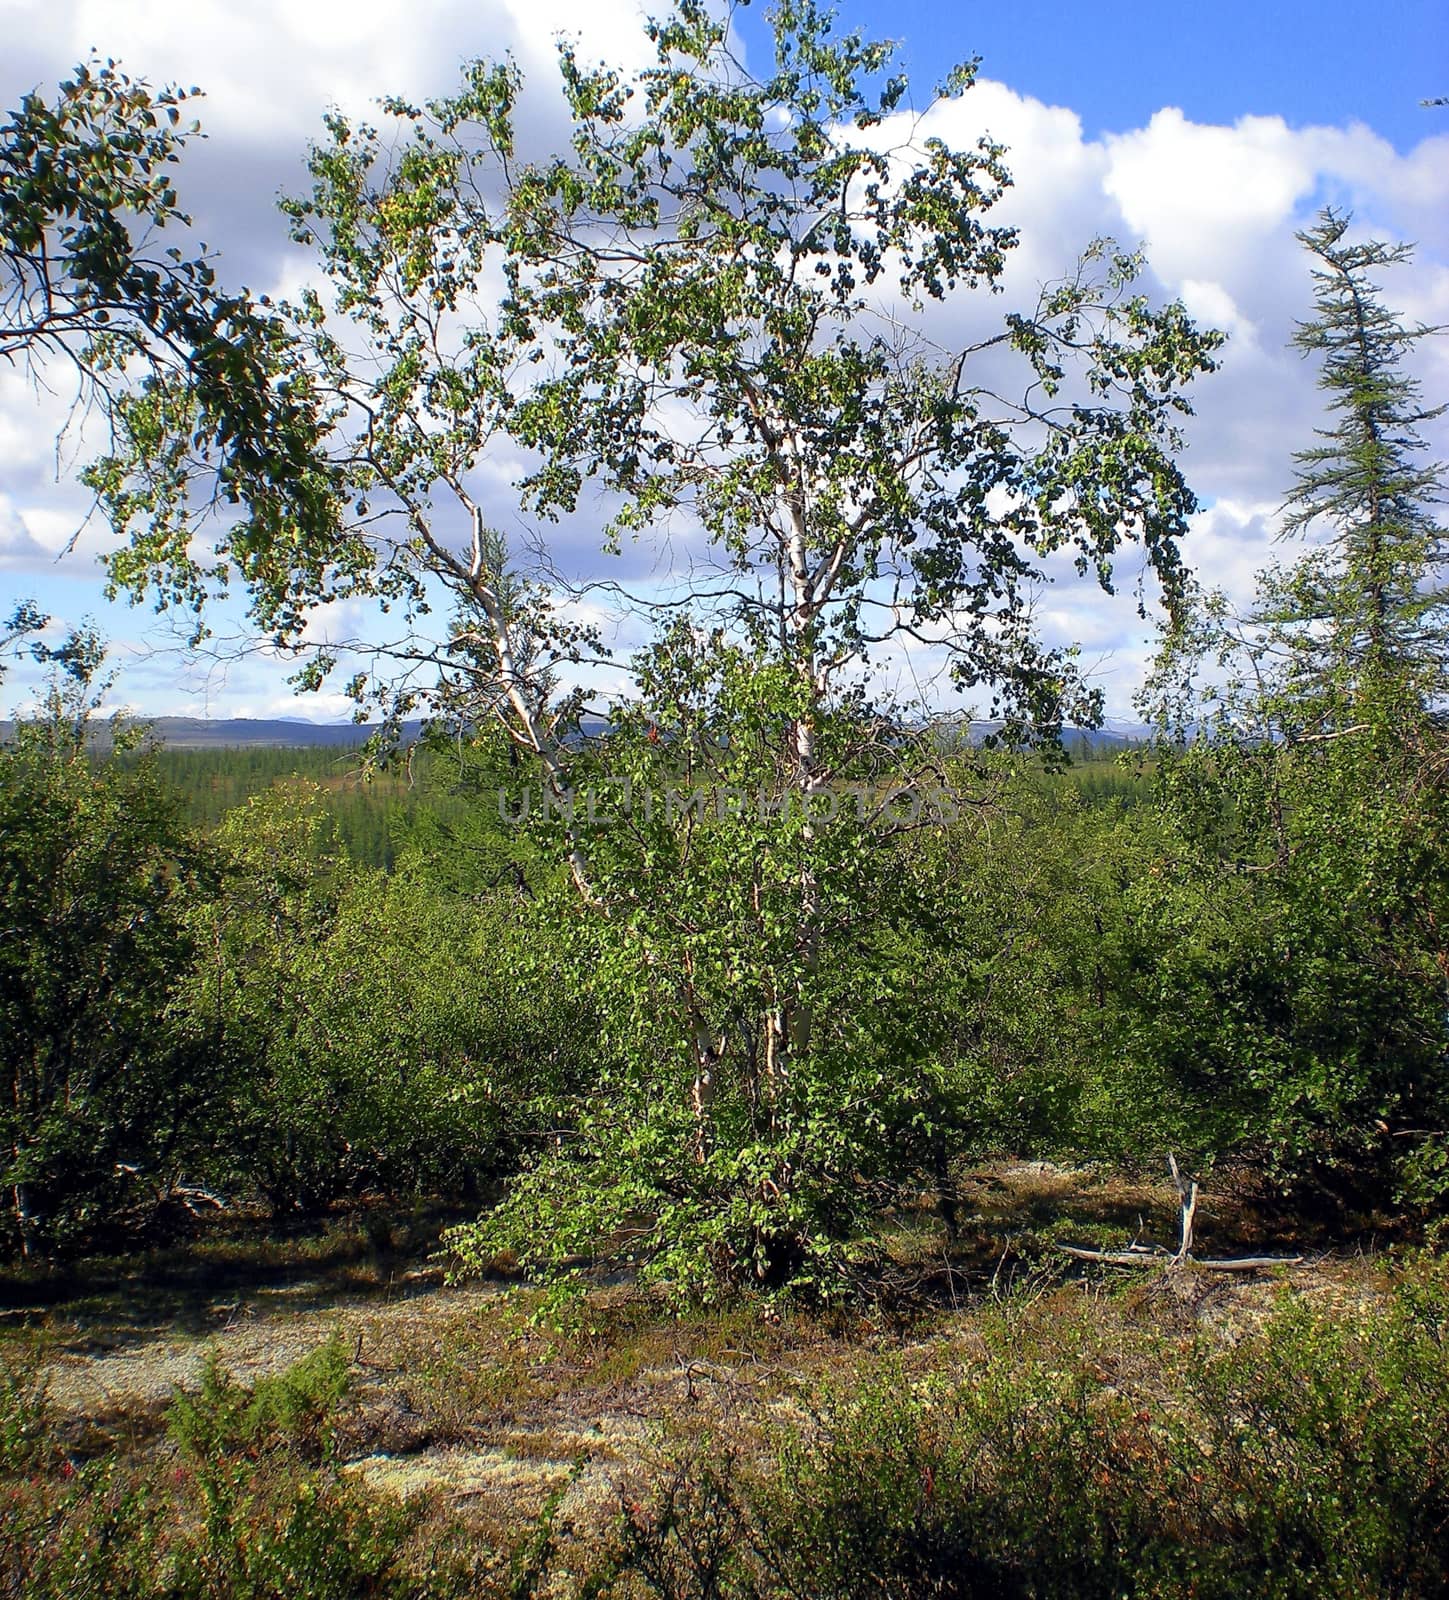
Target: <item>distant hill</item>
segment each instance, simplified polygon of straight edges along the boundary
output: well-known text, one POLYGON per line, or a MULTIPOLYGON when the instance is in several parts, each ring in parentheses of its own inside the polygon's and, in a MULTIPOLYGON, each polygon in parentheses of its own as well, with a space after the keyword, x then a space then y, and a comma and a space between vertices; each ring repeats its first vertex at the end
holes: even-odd
MULTIPOLYGON (((298 719, 211 719, 180 717, 139 718, 162 745, 171 750, 270 748, 357 748, 375 731, 370 725, 313 723, 298 719)), ((1141 742, 1151 737, 1152 729, 1140 724, 1124 724, 1097 730, 1069 730, 1065 737, 1069 750, 1079 750, 1083 742, 1091 752, 1108 751, 1141 742)), ((972 722, 969 736, 974 743, 994 731, 995 724, 972 722)), ((417 738, 421 730, 420 721, 403 723, 403 742, 417 738)), ((601 733, 608 725, 600 718, 586 717, 583 722, 588 733, 601 733)), ((13 737, 14 722, 0 721, 0 742, 13 737)), ((106 743, 105 722, 98 722, 98 743, 106 743)))
MULTIPOLYGON (((1151 740, 1155 731, 1148 725, 1120 723, 1097 729, 1064 728, 1063 741, 1069 751, 1077 751, 1084 745, 1091 751, 1108 751, 1127 748, 1151 740)), ((973 744, 1000 730, 1000 723, 972 722, 971 737, 973 744)))
MULTIPOLYGON (((210 719, 182 717, 134 718, 168 749, 319 748, 354 748, 364 743, 374 730, 371 726, 354 724, 319 724, 296 719, 210 719)), ((108 743, 108 724, 100 719, 94 725, 98 744, 108 743)), ((0 741, 11 739, 15 725, 13 721, 0 721, 0 741)), ((415 722, 404 725, 404 739, 416 738, 421 725, 415 722)))
MULTIPOLYGON (((298 719, 228 719, 214 720, 179 717, 162 717, 148 720, 147 725, 158 740, 171 749, 274 747, 286 748, 355 747, 364 743, 376 729, 370 726, 351 723, 333 724, 312 723, 298 719)), ((404 724, 404 739, 417 737, 420 723, 404 724)))

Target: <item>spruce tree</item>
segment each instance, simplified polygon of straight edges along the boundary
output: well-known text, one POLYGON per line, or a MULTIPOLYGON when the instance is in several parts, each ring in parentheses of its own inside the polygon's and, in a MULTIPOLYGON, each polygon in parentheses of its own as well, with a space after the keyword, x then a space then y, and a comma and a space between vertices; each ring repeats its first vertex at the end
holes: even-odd
POLYGON ((1299 239, 1314 256, 1315 317, 1298 325, 1292 344, 1306 355, 1321 355, 1320 387, 1328 398, 1331 425, 1317 430, 1319 443, 1294 454, 1298 470, 1288 501, 1282 536, 1321 536, 1296 565, 1269 585, 1264 611, 1293 662, 1286 688, 1320 706, 1319 714, 1359 716, 1384 694, 1426 708, 1442 698, 1449 656, 1449 618, 1441 576, 1449 551, 1435 509, 1442 499, 1442 465, 1424 461, 1427 443, 1420 429, 1445 411, 1423 406, 1420 383, 1406 371, 1406 362, 1418 341, 1440 330, 1406 322, 1384 302, 1375 274, 1411 260, 1412 246, 1349 239, 1350 218, 1329 208, 1299 239))
POLYGON ((1449 981, 1449 746, 1443 725, 1449 690, 1449 609, 1441 579, 1449 533, 1436 518, 1443 470, 1430 464, 1425 429, 1444 409, 1427 407, 1409 367, 1417 345, 1436 330, 1407 322, 1384 302, 1379 275, 1411 259, 1410 246, 1349 238, 1349 218, 1328 210, 1300 238, 1313 259, 1314 310, 1292 342, 1319 362, 1327 415, 1312 445, 1299 451, 1282 534, 1305 541, 1296 558, 1262 574, 1254 604, 1241 614, 1224 592, 1200 592, 1175 616, 1145 701, 1169 735, 1158 752, 1159 815, 1173 843, 1153 871, 1143 915, 1154 986, 1144 1009, 1143 1053, 1178 1078, 1185 1101, 1204 1094, 1227 1116, 1215 1137, 1254 1146, 1282 1184, 1360 1207, 1389 1204, 1441 1212, 1449 1195, 1449 1064, 1443 1044, 1449 981))

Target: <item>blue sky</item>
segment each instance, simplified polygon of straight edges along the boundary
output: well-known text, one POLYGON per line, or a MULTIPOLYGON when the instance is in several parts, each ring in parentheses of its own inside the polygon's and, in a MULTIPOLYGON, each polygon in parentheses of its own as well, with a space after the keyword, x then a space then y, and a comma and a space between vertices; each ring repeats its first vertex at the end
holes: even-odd
MULTIPOLYGON (((1142 126, 1164 105, 1178 106, 1195 123, 1231 123, 1246 115, 1280 115, 1292 126, 1363 121, 1404 152, 1441 125, 1449 110, 1425 110, 1419 101, 1449 93, 1449 7, 1440 0, 1380 0, 1373 6, 1341 0, 1115 0, 1110 4, 1065 3, 1061 0, 1013 0, 1013 4, 943 4, 936 0, 900 0, 840 13, 902 44, 904 60, 924 80, 954 58, 982 57, 982 73, 1048 103, 1072 106, 1090 138, 1142 126)), ((764 21, 757 12, 740 25, 752 48, 765 38, 764 21)))
MULTIPOLYGON (((1420 99, 1449 92, 1449 6, 1388 0, 1374 10, 1345 4, 1079 4, 1021 0, 1011 8, 874 1, 841 7, 841 21, 901 41, 917 102, 955 59, 980 54, 982 83, 927 130, 962 144, 987 131, 1006 142, 1017 185, 1001 210, 1023 235, 1009 290, 1025 294, 1062 271, 1097 232, 1148 248, 1154 289, 1231 334, 1221 373, 1201 385, 1184 465, 1205 506, 1184 549, 1190 565, 1242 598, 1267 558, 1292 460, 1320 417, 1312 370, 1285 348, 1295 319, 1310 312, 1307 266, 1293 236, 1326 200, 1353 209, 1364 232, 1418 242, 1416 262, 1384 286, 1392 302, 1425 322, 1449 322, 1449 111, 1421 108, 1420 99)), ((584 54, 637 65, 646 55, 635 0, 291 0, 0 0, 0 105, 59 78, 92 46, 141 76, 199 83, 208 138, 187 161, 180 184, 201 236, 220 249, 222 277, 262 290, 295 289, 309 269, 289 248, 273 202, 279 188, 296 186, 306 145, 331 102, 364 111, 378 95, 445 93, 462 58, 511 50, 533 82, 548 83, 558 32, 579 36, 584 54)), ((73 435, 58 458, 54 440, 65 409, 0 372, 0 606, 30 595, 65 622, 94 615, 115 642, 119 699, 146 713, 344 716, 339 696, 293 698, 282 665, 254 652, 189 662, 172 632, 143 612, 104 606, 94 559, 104 536, 93 521, 61 560, 87 509, 72 476, 87 447, 73 435)), ((1151 639, 1127 596, 1113 603, 1066 576, 1041 596, 1042 619, 1052 639, 1082 641, 1118 718, 1129 718, 1151 639)), ((560 530, 561 552, 577 577, 602 570, 588 526, 560 530)), ((1438 339, 1417 358, 1431 397, 1449 397, 1449 340, 1438 339)), ((763 14, 751 8, 736 23, 748 54, 764 49, 763 14)), ((24 700, 35 679, 17 672, 0 691, 0 710, 24 700)), ((530 137, 554 139, 558 126, 542 100, 530 137)), ((933 331, 946 341, 969 324, 947 318, 933 331)), ((220 618, 242 640, 241 616, 220 618)))

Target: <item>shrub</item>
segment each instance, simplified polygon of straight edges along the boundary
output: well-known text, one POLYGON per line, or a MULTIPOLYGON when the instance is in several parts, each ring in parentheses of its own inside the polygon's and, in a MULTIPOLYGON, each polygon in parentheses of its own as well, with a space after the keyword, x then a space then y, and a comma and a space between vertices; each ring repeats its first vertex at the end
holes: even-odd
POLYGON ((52 1254, 92 1243, 126 1216, 144 1222, 212 1101, 218 1076, 204 1042, 187 1031, 177 1013, 178 992, 194 956, 186 918, 205 873, 205 857, 178 824, 176 808, 145 761, 131 768, 92 756, 82 692, 56 690, 42 720, 17 725, 9 743, 0 744, 0 902, 5 922, 0 954, 0 1179, 8 1204, 0 1220, 0 1254, 52 1254))
POLYGON ((54 1451, 50 1439, 46 1386, 33 1355, 15 1359, 8 1352, 0 1365, 0 1472, 7 1475, 36 1470, 42 1466, 54 1451))
POLYGON ((1122 1329, 1109 1350, 1060 1309, 987 1321, 988 1349, 964 1377, 911 1379, 902 1365, 889 1363, 865 1383, 820 1394, 815 1425, 788 1438, 769 1472, 753 1477, 691 1457, 622 1523, 620 1565, 649 1592, 675 1600, 726 1594, 819 1600, 937 1597, 941 1600, 1235 1600, 1246 1594, 1280 1600, 1368 1600, 1449 1595, 1449 1271, 1428 1259, 1404 1269, 1383 1306, 1326 1312, 1290 1299, 1230 1349, 1122 1329))
POLYGON ((198 1396, 176 1398, 167 1425, 178 1455, 134 1460, 117 1453, 77 1468, 65 1460, 54 1467, 33 1422, 44 1410, 35 1390, 13 1383, 0 1419, 6 1515, 0 1519, 0 1593, 21 1600, 332 1600, 448 1600, 487 1593, 490 1551, 455 1553, 456 1540, 439 1539, 443 1552, 418 1547, 428 1503, 374 1493, 330 1459, 331 1424, 346 1387, 347 1360, 335 1339, 284 1373, 242 1386, 211 1360, 198 1396))
POLYGON ((184 1454, 203 1466, 228 1459, 239 1452, 253 1454, 266 1447, 287 1444, 312 1461, 326 1456, 332 1418, 349 1385, 349 1361, 337 1334, 283 1373, 260 1378, 250 1390, 237 1382, 221 1367, 218 1355, 212 1351, 204 1368, 201 1390, 195 1398, 178 1393, 168 1413, 168 1432, 184 1454))
POLYGON ((581 1076, 587 1037, 578 1010, 551 974, 531 985, 517 971, 527 934, 511 891, 468 897, 440 885, 413 856, 391 875, 347 865, 330 846, 328 821, 316 786, 292 785, 255 796, 224 819, 217 837, 229 871, 225 890, 197 913, 198 938, 217 953, 213 967, 195 972, 190 1001, 197 1018, 211 1016, 231 1068, 231 1100, 212 1164, 219 1180, 261 1192, 278 1214, 313 1211, 345 1195, 382 1191, 395 1196, 485 1194, 517 1165, 521 1149, 558 1124, 550 1105, 562 1083, 581 1076))

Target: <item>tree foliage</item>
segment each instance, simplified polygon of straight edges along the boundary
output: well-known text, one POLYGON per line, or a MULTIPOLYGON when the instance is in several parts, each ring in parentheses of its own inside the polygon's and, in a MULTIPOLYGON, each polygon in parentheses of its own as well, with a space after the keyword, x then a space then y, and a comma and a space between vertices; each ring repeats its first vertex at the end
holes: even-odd
POLYGON ((1315 318, 1298 326, 1294 347, 1321 360, 1319 382, 1334 426, 1319 430, 1320 442, 1295 454, 1298 469, 1282 533, 1310 535, 1327 526, 1325 542, 1299 562, 1289 593, 1299 604, 1282 619, 1309 634, 1351 693, 1383 689, 1395 680, 1427 707, 1443 696, 1449 653, 1442 571, 1449 553, 1434 509, 1443 499, 1443 465, 1424 462, 1423 426, 1444 414, 1445 406, 1424 407, 1420 383, 1404 369, 1418 342, 1439 330, 1405 323, 1383 300, 1373 274, 1411 259, 1411 246, 1349 239, 1350 218, 1329 210, 1299 239, 1314 258, 1315 318))
POLYGON ((586 1016, 556 985, 527 988, 508 974, 508 959, 523 939, 506 893, 486 900, 450 893, 411 856, 391 875, 349 864, 336 850, 335 835, 314 785, 298 781, 254 796, 224 819, 214 838, 226 872, 217 893, 196 909, 192 930, 201 955, 186 984, 188 1007, 227 1069, 226 1137, 213 1152, 209 1167, 228 1187, 259 1190, 278 1214, 314 1211, 341 1197, 371 1192, 401 1197, 487 1193, 513 1168, 564 1091, 577 1080, 586 1016))
POLYGON ((114 454, 85 474, 90 485, 120 506, 145 501, 156 540, 212 503, 244 509, 248 519, 273 527, 314 525, 324 501, 318 479, 319 402, 283 366, 288 330, 264 298, 221 286, 205 244, 193 248, 174 180, 176 166, 200 127, 185 117, 199 91, 152 87, 121 72, 113 61, 83 61, 52 100, 31 92, 0 126, 0 359, 48 383, 67 365, 74 373, 81 409, 100 408, 114 454), (145 463, 142 482, 123 488, 116 475, 115 459, 145 463))
POLYGON ((1418 343, 1441 330, 1406 323, 1384 300, 1375 274, 1411 259, 1410 246, 1350 239, 1350 218, 1329 210, 1299 238, 1312 258, 1315 316, 1297 326, 1293 345, 1307 356, 1320 356, 1320 385, 1332 425, 1318 430, 1319 442, 1295 454, 1299 471, 1285 501, 1282 536, 1303 539, 1306 547, 1294 561, 1262 572, 1254 606, 1239 616, 1221 593, 1202 593, 1166 643, 1157 679, 1158 707, 1181 731, 1201 714, 1231 737, 1296 742, 1363 724, 1403 732, 1440 711, 1446 683, 1445 534, 1435 509, 1443 502, 1443 465, 1423 460, 1428 447, 1421 430, 1445 411, 1422 404, 1420 384, 1407 367, 1418 343))
POLYGON ((1441 413, 1425 406, 1405 362, 1431 329, 1405 325, 1384 301, 1373 274, 1408 259, 1407 247, 1351 240, 1348 219, 1330 211, 1300 237, 1312 258, 1315 315, 1297 329, 1296 347, 1322 357, 1320 380, 1332 425, 1295 458, 1300 469, 1286 505, 1285 532, 1311 541, 1298 560, 1262 574, 1256 606, 1239 618, 1222 595, 1205 595, 1163 653, 1160 706, 1178 730, 1200 717, 1199 736, 1164 760, 1164 814, 1179 845, 1148 889, 1141 925, 1161 956, 1142 1022, 1181 1083, 1219 1108, 1222 1147, 1267 1145, 1288 1181, 1317 1178, 1382 1196, 1393 1180, 1438 1167, 1449 1095, 1446 1067, 1445 851, 1449 796, 1442 716, 1445 669, 1440 467, 1424 464, 1421 427, 1441 413))
POLYGON ((176 804, 147 766, 94 765, 87 747, 92 704, 89 685, 100 656, 94 639, 82 639, 53 687, 40 717, 18 727, 12 743, 0 747, 0 1061, 6 1078, 0 1149, 6 1195, 5 1243, 28 1253, 61 1247, 114 1225, 132 1208, 142 1220, 194 1152, 193 1140, 217 1090, 215 1069, 188 1024, 179 996, 192 951, 188 915, 207 878, 205 858, 178 827, 176 804))
MULTIPOLYGON (((525 87, 513 64, 472 63, 457 94, 422 106, 390 101, 377 129, 332 116, 289 217, 327 286, 259 316, 248 377, 269 392, 226 492, 238 505, 203 543, 193 475, 217 439, 195 366, 156 364, 115 402, 116 447, 91 475, 124 542, 111 558, 116 585, 206 614, 216 590, 241 584, 256 625, 315 688, 343 669, 359 711, 431 719, 432 756, 457 775, 448 806, 410 812, 380 874, 342 858, 314 793, 267 791, 221 824, 216 892, 147 921, 183 976, 135 964, 169 1020, 135 1057, 138 1084, 168 1083, 177 1038, 213 1052, 211 1173, 288 1211, 367 1191, 504 1194, 453 1246, 474 1267, 503 1252, 542 1272, 609 1250, 682 1295, 705 1298, 748 1285, 832 1297, 868 1255, 881 1206, 932 1183, 952 1227, 957 1163, 989 1154, 1236 1157, 1370 1201, 1444 1185, 1446 833, 1439 468, 1423 465, 1427 408, 1406 364, 1429 329, 1407 326, 1382 301, 1375 274, 1406 258, 1329 213, 1306 234, 1316 302, 1295 343, 1320 359, 1329 423, 1298 459, 1284 527, 1306 547, 1266 576, 1246 616, 1189 583, 1177 545, 1195 503, 1175 459, 1186 384, 1212 367, 1218 338, 1141 293, 1141 259, 1100 241, 1035 303, 985 326, 979 307, 1009 288, 1014 234, 991 219, 1010 176, 998 145, 951 150, 909 106, 889 51, 792 2, 776 13, 773 59, 752 77, 719 22, 688 1, 649 29, 656 58, 633 77, 559 54, 571 143, 535 160, 515 144, 525 87), (1063 554, 1109 588, 1130 542, 1167 599, 1171 626, 1155 691, 1168 740, 1100 797, 1019 752, 1099 713, 1073 655, 1038 634, 1031 599, 1063 554), (539 525, 597 517, 602 552, 647 540, 658 557, 652 581, 569 584, 546 547, 503 537, 521 511, 539 525), (882 683, 904 650, 984 701, 1009 751, 985 753, 882 683), (588 618, 607 599, 645 642, 616 661, 588 618), (354 640, 324 640, 318 619, 340 599, 372 618, 354 640), (939 300, 974 329, 943 349, 926 312, 939 300), (593 705, 601 664, 622 687, 593 705)), ((18 611, 5 646, 20 646, 37 619, 18 611)), ((940 93, 969 93, 967 66, 940 93)))
MULTIPOLYGON (((378 603, 353 697, 397 716, 420 705, 469 726, 495 719, 537 775, 576 894, 558 923, 618 1032, 619 1095, 561 1155, 603 1208, 545 1201, 601 1236, 631 1214, 656 1218, 647 1249, 674 1272, 691 1253, 728 1275, 782 1282, 850 1237, 884 1126, 919 1117, 924 1042, 891 932, 922 920, 918 888, 890 854, 896 820, 873 806, 846 817, 832 803, 844 786, 877 780, 907 718, 876 700, 880 653, 903 646, 938 651, 960 688, 987 695, 1012 736, 1050 737, 1100 711, 1071 657, 1036 634, 1029 594, 1063 551, 1107 586, 1122 545, 1135 539, 1170 598, 1182 588, 1177 540, 1195 503, 1173 459, 1186 384, 1211 366, 1216 339, 1139 292, 1140 258, 1100 241, 1032 307, 951 351, 919 331, 925 304, 1001 288, 1015 234, 988 219, 1008 180, 1004 151, 987 138, 962 151, 923 134, 888 46, 837 32, 814 4, 784 4, 774 15, 774 59, 754 78, 733 58, 726 26, 688 0, 649 28, 656 61, 633 78, 559 54, 570 149, 530 163, 514 147, 521 78, 512 64, 471 64, 458 94, 421 107, 391 100, 384 131, 333 116, 312 158, 313 191, 287 205, 297 239, 315 247, 331 285, 287 308, 294 392, 322 397, 317 524, 243 517, 226 528, 211 564, 156 469, 187 422, 161 388, 128 403, 130 445, 96 479, 127 545, 111 561, 117 583, 200 606, 215 582, 240 575, 258 627, 303 655, 302 683, 319 685, 339 659, 306 632, 317 606, 345 597, 378 603), (567 600, 494 532, 512 517, 494 462, 528 452, 514 501, 543 520, 600 510, 604 547, 688 527, 692 566, 663 606, 629 597, 657 638, 633 660, 605 741, 578 738, 579 668, 598 648, 567 600), (661 796, 651 823, 610 828, 579 820, 585 784, 626 779, 661 796), (711 821, 670 813, 663 791, 686 778, 707 787, 711 821), (768 797, 772 823, 721 814, 720 794, 741 787, 768 797)), ((556 1161, 523 1196, 560 1191, 556 1161)), ((970 65, 940 88, 947 100, 970 90, 970 65)), ((903 763, 918 790, 931 762, 903 763)))

